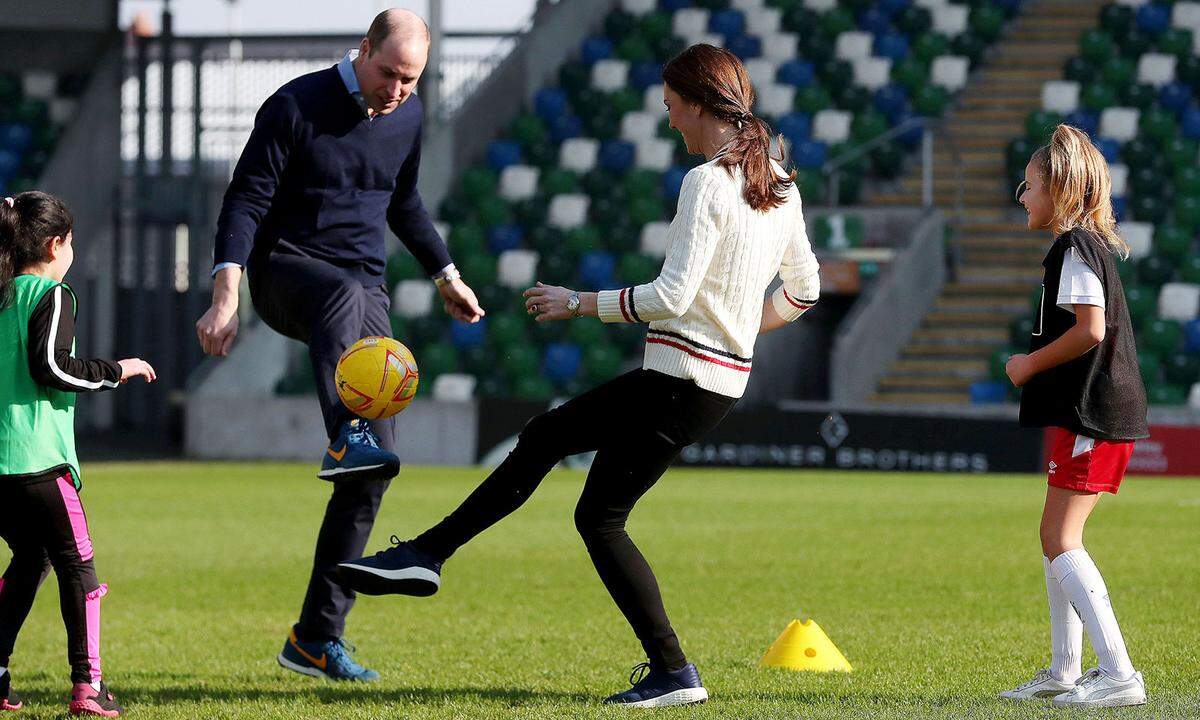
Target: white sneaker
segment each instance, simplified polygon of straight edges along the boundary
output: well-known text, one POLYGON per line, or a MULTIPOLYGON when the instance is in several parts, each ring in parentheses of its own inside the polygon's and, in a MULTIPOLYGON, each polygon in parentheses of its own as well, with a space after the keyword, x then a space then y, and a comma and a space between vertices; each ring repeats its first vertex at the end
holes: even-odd
POLYGON ((1020 701, 1052 697, 1060 695, 1074 689, 1075 684, 1060 681, 1053 676, 1047 668, 1038 671, 1032 679, 1020 685, 1016 689, 999 692, 999 697, 1007 700, 1020 701))
POLYGON ((1071 707, 1079 708, 1102 707, 1119 707, 1145 704, 1147 698, 1143 678, 1141 672, 1135 672, 1133 676, 1126 680, 1117 680, 1098 668, 1094 668, 1083 675, 1074 688, 1069 691, 1057 696, 1053 700, 1053 706, 1058 708, 1071 707))

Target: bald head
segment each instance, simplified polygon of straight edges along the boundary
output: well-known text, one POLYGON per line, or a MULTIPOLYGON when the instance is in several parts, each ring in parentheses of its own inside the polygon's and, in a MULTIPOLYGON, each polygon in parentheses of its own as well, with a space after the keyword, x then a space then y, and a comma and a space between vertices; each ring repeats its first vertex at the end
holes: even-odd
POLYGON ((392 41, 399 45, 408 45, 414 43, 423 43, 427 48, 430 42, 430 33, 428 27, 421 17, 410 11, 404 9, 392 8, 379 13, 372 22, 367 34, 367 39, 373 51, 383 46, 386 41, 392 41))

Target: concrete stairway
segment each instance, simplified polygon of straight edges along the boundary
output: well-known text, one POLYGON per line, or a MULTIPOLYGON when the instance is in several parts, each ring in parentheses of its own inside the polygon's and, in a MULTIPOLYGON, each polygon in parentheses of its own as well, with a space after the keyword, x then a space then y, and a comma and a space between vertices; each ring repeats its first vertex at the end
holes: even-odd
MULTIPOLYGON (((1040 107, 1041 87, 1046 81, 1060 78, 1065 61, 1077 53, 1080 33, 1096 24, 1099 11, 1105 0, 1028 0, 964 91, 944 127, 953 138, 962 160, 962 216, 954 242, 960 260, 955 281, 947 284, 935 305, 882 380, 872 400, 898 404, 942 404, 969 403, 969 384, 986 377, 988 357, 1008 343, 1010 323, 1030 310, 1030 296, 1041 280, 1041 262, 1049 240, 1044 234, 1026 230, 1024 211, 1014 205, 1005 166, 1005 148, 1012 138, 1023 135, 1026 114, 1040 107)), ((934 202, 953 218, 957 185, 952 156, 945 143, 935 140, 934 175, 934 202)), ((869 206, 921 204, 921 178, 918 166, 893 191, 868 198, 869 206)))

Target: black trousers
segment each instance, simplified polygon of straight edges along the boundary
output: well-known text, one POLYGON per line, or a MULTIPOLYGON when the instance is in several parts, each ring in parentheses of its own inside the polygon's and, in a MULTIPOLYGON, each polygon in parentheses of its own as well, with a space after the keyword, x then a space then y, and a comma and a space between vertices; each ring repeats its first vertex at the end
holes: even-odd
POLYGON ((652 487, 684 448, 718 425, 737 400, 696 387, 693 382, 646 370, 637 370, 615 379, 529 421, 520 435, 517 446, 500 465, 449 517, 414 540, 417 547, 442 559, 523 504, 551 469, 567 455, 593 450, 597 452, 575 511, 575 523, 601 580, 636 634, 653 666, 669 669, 680 669, 687 661, 667 616, 656 579, 649 565, 625 530, 626 521, 637 500, 652 487))
MULTIPOLYGON (((329 439, 335 438, 341 426, 354 417, 339 400, 334 383, 335 366, 342 352, 362 336, 391 336, 388 293, 383 286, 367 287, 337 267, 321 261, 294 255, 272 253, 268 257, 252 261, 249 270, 249 284, 254 307, 265 323, 277 332, 306 344, 315 377, 319 402, 329 439)), ((356 595, 335 582, 332 572, 339 562, 362 556, 381 502, 390 481, 343 481, 335 483, 317 539, 313 567, 299 621, 295 628, 301 640, 327 640, 341 637, 356 595)), ((394 452, 394 419, 371 422, 382 448, 394 452)))
POLYGON ((0 666, 8 666, 18 634, 31 609, 38 589, 53 567, 58 579, 61 611, 67 634, 72 683, 92 682, 101 678, 100 651, 100 599, 108 589, 99 583, 94 567, 92 545, 83 508, 68 470, 58 469, 38 477, 19 480, 0 478, 0 535, 12 551, 12 559, 0 582, 0 666))

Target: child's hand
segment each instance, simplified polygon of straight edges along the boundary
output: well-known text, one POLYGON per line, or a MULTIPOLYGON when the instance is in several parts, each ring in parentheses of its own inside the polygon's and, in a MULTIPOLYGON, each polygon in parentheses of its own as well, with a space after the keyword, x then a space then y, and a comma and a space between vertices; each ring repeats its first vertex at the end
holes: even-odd
POLYGON ((119 360, 118 363, 122 370, 120 381, 123 383, 132 377, 141 376, 145 378, 148 382, 152 382, 156 380, 156 375, 155 371, 151 365, 143 360, 136 358, 119 360))
POLYGON ((1010 357, 1006 364, 1005 371, 1015 387, 1021 387, 1029 381, 1034 374, 1034 372, 1029 361, 1030 356, 1027 354, 1017 354, 1010 357))

